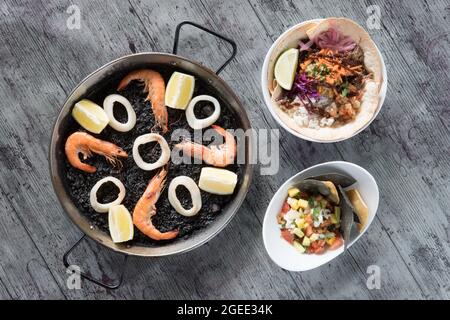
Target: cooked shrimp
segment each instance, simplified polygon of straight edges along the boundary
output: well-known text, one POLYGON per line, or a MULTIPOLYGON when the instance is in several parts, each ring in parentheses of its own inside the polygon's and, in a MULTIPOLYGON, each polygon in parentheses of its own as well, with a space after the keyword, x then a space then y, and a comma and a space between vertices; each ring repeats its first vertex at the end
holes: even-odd
POLYGON ((68 137, 65 146, 65 152, 68 160, 71 165, 76 168, 89 173, 93 173, 96 171, 96 167, 81 162, 79 155, 80 152, 85 160, 92 155, 92 152, 104 156, 110 163, 114 165, 121 162, 116 157, 128 157, 127 153, 122 149, 116 145, 110 142, 98 139, 84 132, 75 132, 68 137))
POLYGON ((175 145, 175 147, 183 150, 183 153, 189 156, 201 159, 205 162, 211 165, 218 167, 225 167, 233 163, 236 155, 236 143, 233 135, 221 127, 216 125, 210 126, 218 133, 225 138, 225 143, 220 145, 215 145, 208 147, 201 144, 196 143, 189 141, 184 141, 180 143, 175 145))
POLYGON ((133 216, 133 223, 142 233, 155 240, 169 240, 175 238, 178 234, 179 230, 174 230, 166 232, 161 232, 155 228, 155 227, 152 223, 152 218, 156 213, 156 203, 158 200, 165 183, 167 174, 167 169, 163 168, 160 172, 151 179, 144 193, 138 201, 134 209, 133 216))
POLYGON ((126 76, 122 79, 118 86, 118 91, 125 89, 131 81, 135 80, 139 81, 144 82, 144 92, 148 92, 146 100, 151 102, 153 111, 157 125, 162 129, 165 134, 168 130, 168 114, 167 109, 165 103, 165 85, 164 80, 161 74, 153 70, 147 69, 139 69, 131 72, 126 76))

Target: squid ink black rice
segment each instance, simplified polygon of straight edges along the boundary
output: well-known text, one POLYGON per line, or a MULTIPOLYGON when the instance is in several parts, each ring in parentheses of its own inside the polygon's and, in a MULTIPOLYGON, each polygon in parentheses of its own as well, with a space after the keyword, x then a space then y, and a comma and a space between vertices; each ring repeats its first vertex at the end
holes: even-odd
MULTIPOLYGON (((103 84, 94 92, 89 93, 86 98, 91 100, 102 106, 104 98, 109 94, 118 93, 126 97, 131 103, 138 119, 136 125, 131 131, 124 133, 118 132, 108 126, 98 135, 93 135, 101 139, 115 143, 128 153, 128 159, 122 159, 122 168, 114 168, 102 156, 94 154, 91 158, 83 161, 97 167, 97 171, 93 175, 74 168, 65 159, 65 184, 73 201, 80 211, 99 229, 109 234, 108 227, 108 213, 96 213, 90 205, 89 197, 90 191, 96 182, 107 176, 113 176, 119 179, 124 185, 126 189, 126 196, 122 204, 132 213, 135 205, 143 193, 149 181, 160 170, 146 171, 139 168, 135 163, 132 156, 132 148, 134 140, 139 136, 153 131, 160 133, 156 127, 151 107, 151 102, 145 101, 146 95, 143 91, 143 86, 136 82, 132 82, 124 91, 116 92, 117 85, 123 74, 103 84)), ((156 228, 163 232, 179 228, 179 234, 176 239, 167 241, 155 241, 144 235, 136 228, 134 238, 129 244, 152 246, 169 242, 178 241, 207 226, 218 216, 235 195, 221 196, 201 191, 202 199, 202 209, 195 217, 185 217, 177 213, 171 206, 168 200, 167 187, 172 179, 181 175, 186 175, 198 182, 201 169, 206 164, 174 164, 170 162, 166 186, 157 203, 157 213, 152 220, 156 228)), ((238 129, 239 121, 226 104, 215 92, 214 88, 196 77, 194 96, 202 94, 208 94, 217 98, 221 105, 221 114, 216 124, 226 129, 238 129)), ((170 142, 170 136, 174 129, 185 129, 193 135, 193 130, 188 125, 183 111, 168 108, 169 118, 169 132, 164 136, 171 147, 178 141, 170 142)), ((140 146, 140 152, 145 162, 155 162, 159 157, 161 150, 157 143, 140 146)), ((102 186, 97 194, 99 202, 104 203, 114 200, 118 193, 118 189, 111 182, 102 186)), ((189 192, 181 186, 176 189, 178 197, 185 208, 190 208, 191 202, 189 192)), ((200 118, 208 117, 212 111, 208 105, 200 102, 195 109, 196 116, 200 118)), ((114 109, 114 115, 118 121, 126 122, 127 116, 123 107, 117 105, 114 109)), ((78 131, 85 131, 75 120, 71 119, 66 138, 72 133, 78 131)), ((234 164, 225 168, 237 173, 238 179, 237 192, 242 175, 241 166, 234 164)), ((161 72, 167 84, 171 74, 177 69, 168 70, 166 66, 164 71, 152 66, 151 68, 161 72)))

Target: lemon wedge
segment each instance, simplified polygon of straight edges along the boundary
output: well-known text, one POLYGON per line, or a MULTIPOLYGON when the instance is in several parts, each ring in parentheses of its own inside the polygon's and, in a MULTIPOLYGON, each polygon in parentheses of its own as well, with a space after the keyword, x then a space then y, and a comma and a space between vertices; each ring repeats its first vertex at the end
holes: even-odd
POLYGON ((275 78, 278 83, 283 89, 287 90, 291 90, 297 68, 298 63, 299 51, 298 49, 289 49, 282 53, 276 62, 274 72, 275 78))
POLYGON ((237 182, 237 175, 233 172, 225 169, 221 169, 209 167, 204 167, 201 171, 198 187, 204 191, 214 194, 223 195, 228 195, 233 193, 237 182))
POLYGON ((72 111, 72 115, 77 122, 85 129, 89 131, 97 134, 101 132, 109 123, 109 119, 106 113, 103 108, 88 99, 84 99, 76 103, 72 111))
POLYGON ((194 91, 195 83, 195 78, 190 75, 178 72, 174 72, 171 76, 167 85, 166 89, 165 98, 165 102, 166 106, 177 109, 185 110, 187 107, 192 97, 194 91))
POLYGON ((128 241, 133 239, 134 233, 134 229, 131 214, 124 205, 117 205, 110 207, 108 217, 109 223, 109 228, 110 234, 114 243, 119 243, 128 241))

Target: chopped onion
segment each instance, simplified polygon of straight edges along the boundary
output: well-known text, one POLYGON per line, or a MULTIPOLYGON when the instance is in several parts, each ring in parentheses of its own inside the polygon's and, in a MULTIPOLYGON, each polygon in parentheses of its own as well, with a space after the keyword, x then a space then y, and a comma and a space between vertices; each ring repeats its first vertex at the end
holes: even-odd
POLYGON ((136 116, 135 112, 127 98, 117 94, 111 94, 105 98, 103 103, 103 107, 110 121, 109 124, 112 128, 120 132, 127 132, 131 130, 135 126, 136 122, 136 116), (117 121, 114 117, 113 109, 115 101, 121 104, 125 107, 127 114, 127 118, 128 118, 126 123, 122 123, 117 121))
POLYGON ((125 188, 122 182, 116 178, 111 176, 108 176, 98 181, 93 187, 90 192, 90 203, 94 210, 97 212, 103 213, 108 212, 109 208, 113 206, 118 205, 122 202, 125 196, 125 188), (103 204, 98 202, 97 193, 101 186, 107 182, 111 182, 115 184, 119 189, 119 193, 117 199, 111 202, 103 204))
POLYGON ((329 28, 328 30, 321 33, 314 38, 314 42, 319 48, 324 49, 329 49, 340 52, 346 52, 352 50, 356 47, 356 43, 349 37, 343 36, 337 29, 333 28, 329 28))
POLYGON ((193 179, 189 177, 185 176, 178 176, 172 180, 169 186, 168 193, 168 198, 170 203, 175 210, 180 214, 188 217, 196 215, 200 210, 202 206, 201 194, 199 188, 193 179), (192 208, 188 210, 183 207, 176 194, 176 188, 180 185, 185 186, 188 190, 191 196, 192 202, 192 208))
POLYGON ((156 169, 163 166, 169 161, 170 157, 170 149, 168 144, 166 140, 161 135, 154 133, 145 134, 138 137, 134 142, 132 151, 134 160, 137 166, 144 170, 149 171, 156 169), (156 162, 152 163, 148 163, 144 161, 139 153, 138 147, 143 144, 149 143, 154 141, 158 142, 161 148, 161 154, 159 158, 156 162))
POLYGON ((314 43, 314 41, 312 40, 307 41, 306 43, 303 43, 301 40, 299 41, 300 51, 304 51, 309 50, 314 43))

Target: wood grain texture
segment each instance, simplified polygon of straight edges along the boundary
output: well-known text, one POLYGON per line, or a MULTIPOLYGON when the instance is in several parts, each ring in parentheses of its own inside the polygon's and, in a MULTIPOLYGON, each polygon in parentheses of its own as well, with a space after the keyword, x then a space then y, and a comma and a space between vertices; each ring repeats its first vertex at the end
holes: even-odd
MULTIPOLYGON (((0 180, 0 298, 113 299, 183 299, 234 298, 313 299, 450 298, 449 166, 450 128, 449 89, 449 30, 450 8, 447 1, 402 1, 398 4, 381 1, 381 30, 369 30, 385 58, 389 80, 388 94, 382 112, 370 127, 352 139, 337 144, 317 144, 301 141, 280 128, 280 172, 274 176, 261 176, 258 164, 250 192, 236 217, 224 231, 206 245, 186 254, 156 259, 131 258, 124 285, 118 291, 108 291, 84 281, 81 290, 68 290, 66 284, 67 275, 61 261, 62 255, 81 234, 64 215, 53 192, 48 172, 47 154, 50 134, 54 119, 67 95, 84 77, 108 61, 133 52, 154 51, 171 52, 175 27, 182 20, 192 20, 223 33, 238 42, 238 56, 221 74, 241 99, 255 128, 279 128, 262 101, 260 74, 265 54, 277 36, 290 26, 308 19, 330 16, 346 16, 364 25, 367 18, 366 9, 372 2, 297 1, 239 0, 165 1, 91 1, 29 1, 8 0, 0 4, 0 34, 3 44, 0 48, 1 75, 0 180), (268 258, 262 243, 261 226, 266 207, 276 189, 293 174, 311 165, 330 160, 344 160, 356 163, 368 169, 378 181, 381 196, 378 214, 368 233, 346 253, 322 268, 300 274, 283 271, 268 258), (381 268, 382 285, 380 290, 366 289, 367 267, 374 264, 381 268), (82 18, 80 31, 66 28, 67 9, 72 3, 79 6, 82 18)), ((179 54, 196 59, 215 70, 231 51, 226 44, 187 26, 181 34, 179 54)), ((73 261, 99 278, 114 274, 122 258, 88 241, 74 252, 73 261)))

